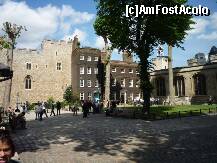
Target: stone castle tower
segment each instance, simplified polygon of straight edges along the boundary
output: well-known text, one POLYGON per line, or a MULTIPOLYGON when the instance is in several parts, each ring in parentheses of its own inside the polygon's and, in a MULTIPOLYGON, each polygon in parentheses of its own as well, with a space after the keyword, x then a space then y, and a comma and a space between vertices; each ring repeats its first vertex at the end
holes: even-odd
MULTIPOLYGON (((71 56, 72 52, 78 45, 78 39, 76 38, 72 41, 59 41, 45 40, 42 42, 42 46, 40 50, 32 49, 14 49, 14 54, 13 71, 14 69, 12 84, 11 103, 13 107, 18 103, 29 101, 33 102, 42 101, 47 101, 50 96, 55 100, 62 100, 64 92, 67 86, 71 85, 71 56)), ((3 101, 4 93, 4 88, 5 82, 0 82, 0 105, 3 101)), ((0 54, 0 62, 5 63, 6 58, 2 51, 0 54)))

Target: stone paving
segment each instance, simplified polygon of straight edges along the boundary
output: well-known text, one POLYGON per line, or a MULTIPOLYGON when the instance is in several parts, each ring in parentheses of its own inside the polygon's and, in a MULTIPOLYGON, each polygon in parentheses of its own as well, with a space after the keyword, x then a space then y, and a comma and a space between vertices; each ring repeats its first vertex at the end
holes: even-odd
POLYGON ((66 111, 59 116, 44 118, 43 121, 34 120, 34 113, 27 114, 27 130, 18 130, 12 135, 15 142, 20 159, 24 163, 110 163, 129 163, 133 162, 144 163, 185 163, 189 162, 196 163, 211 163, 217 162, 217 115, 190 117, 178 119, 173 119, 157 121, 147 121, 135 119, 130 119, 106 117, 102 114, 92 115, 83 120, 82 115, 74 116, 69 112, 66 111))

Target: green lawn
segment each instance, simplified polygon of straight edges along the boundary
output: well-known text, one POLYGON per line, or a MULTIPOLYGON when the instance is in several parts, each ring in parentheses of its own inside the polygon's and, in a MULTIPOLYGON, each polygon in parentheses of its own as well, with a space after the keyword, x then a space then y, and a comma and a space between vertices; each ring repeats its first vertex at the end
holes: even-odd
MULTIPOLYGON (((217 105, 215 104, 213 105, 188 105, 170 106, 151 106, 150 112, 156 119, 169 118, 180 117, 196 115, 205 114, 215 112, 217 112, 217 105)), ((138 113, 138 115, 140 111, 141 112, 142 107, 137 107, 133 106, 129 107, 130 106, 126 107, 118 107, 121 109, 129 109, 134 111, 138 113)))

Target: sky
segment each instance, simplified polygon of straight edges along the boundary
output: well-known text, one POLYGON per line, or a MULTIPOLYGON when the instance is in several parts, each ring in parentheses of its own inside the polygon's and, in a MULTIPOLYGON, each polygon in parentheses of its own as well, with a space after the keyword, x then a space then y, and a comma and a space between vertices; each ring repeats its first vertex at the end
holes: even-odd
MULTIPOLYGON (((2 29, 2 24, 7 21, 18 25, 22 25, 26 27, 27 31, 23 31, 20 37, 17 41, 17 48, 29 48, 34 49, 39 48, 44 39, 63 40, 68 40, 77 35, 81 43, 81 47, 90 47, 102 49, 104 45, 103 39, 95 34, 93 27, 93 23, 96 17, 96 5, 94 0, 25 0, 0 0, 0 29, 2 29)), ((189 0, 189 4, 193 6, 203 5, 209 8, 211 12, 210 16, 197 16, 193 18, 196 24, 192 26, 195 29, 188 31, 188 35, 185 40, 183 46, 185 50, 178 48, 173 48, 173 67, 187 66, 187 59, 194 57, 195 54, 200 52, 208 54, 212 46, 217 46, 217 0, 189 0)), ((112 54, 112 59, 121 59, 121 55, 117 53, 116 49, 112 54)), ((167 47, 163 46, 165 55, 167 55, 167 47)), ((156 49, 152 57, 156 57, 157 51, 156 49)), ((3 35, 3 31, 0 30, 0 35, 3 35)))

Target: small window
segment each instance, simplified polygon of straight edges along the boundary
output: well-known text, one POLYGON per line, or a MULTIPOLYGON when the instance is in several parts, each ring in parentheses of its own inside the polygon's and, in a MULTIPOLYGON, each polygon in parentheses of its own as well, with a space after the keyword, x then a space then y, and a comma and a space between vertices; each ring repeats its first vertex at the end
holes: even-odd
POLYGON ((87 87, 91 87, 91 80, 87 80, 87 87))
POLYGON ((133 79, 130 79, 129 82, 129 87, 133 87, 133 79))
POLYGON ((125 73, 125 69, 121 69, 121 73, 125 73))
POLYGON ((31 70, 31 63, 26 63, 26 68, 27 70, 31 70))
POLYGON ((84 67, 82 67, 84 66, 80 67, 80 74, 84 74, 84 67))
POLYGON ((95 83, 95 87, 98 87, 99 85, 98 80, 96 80, 95 83))
POLYGON ((25 89, 31 89, 31 78, 28 74, 25 79, 25 89))
POLYGON ((116 68, 112 68, 112 72, 116 72, 116 68))
POLYGON ((121 79, 121 83, 120 81, 121 87, 125 87, 125 79, 121 79))
POLYGON ((80 60, 84 60, 84 56, 82 54, 80 57, 80 60))
POLYGON ((94 68, 94 74, 98 74, 98 68, 94 68))
POLYGON ((90 92, 88 92, 88 100, 92 100, 92 93, 90 92))
POLYGON ((46 68, 49 66, 45 65, 46 68))
POLYGON ((84 92, 80 93, 80 100, 84 100, 84 93, 82 93, 84 92))
POLYGON ((116 86, 116 79, 115 77, 112 81, 112 86, 116 86))
POLYGON ((91 74, 91 67, 88 67, 87 70, 87 74, 91 74))
POLYGON ((133 73, 133 69, 129 69, 129 73, 133 73))
POLYGON ((56 57, 57 55, 57 50, 56 52, 56 57))
POLYGON ((37 70, 38 66, 38 65, 35 66, 37 70))
POLYGON ((61 70, 61 63, 59 61, 57 64, 57 70, 61 70))
POLYGON ((88 56, 87 59, 87 61, 91 61, 91 56, 88 56))
POLYGON ((84 87, 84 80, 80 80, 80 87, 84 87))
POLYGON ((100 59, 98 57, 94 57, 94 61, 98 61, 100 59))
POLYGON ((134 86, 138 88, 140 83, 140 81, 138 80, 136 80, 136 85, 134 86))

